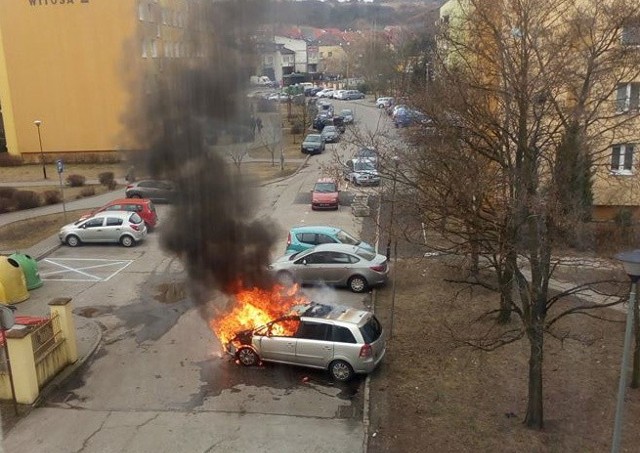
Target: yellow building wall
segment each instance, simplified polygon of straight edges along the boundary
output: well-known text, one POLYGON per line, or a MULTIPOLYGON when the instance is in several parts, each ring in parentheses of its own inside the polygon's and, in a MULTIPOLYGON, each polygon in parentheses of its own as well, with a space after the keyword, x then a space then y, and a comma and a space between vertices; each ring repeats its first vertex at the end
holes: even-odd
POLYGON ((116 150, 125 138, 121 118, 130 101, 126 73, 134 71, 141 58, 141 48, 136 37, 138 22, 138 2, 134 0, 11 0, 0 2, 0 96, 9 153, 16 154, 40 153, 38 136, 34 121, 41 120, 42 145, 45 153, 109 151, 116 150))

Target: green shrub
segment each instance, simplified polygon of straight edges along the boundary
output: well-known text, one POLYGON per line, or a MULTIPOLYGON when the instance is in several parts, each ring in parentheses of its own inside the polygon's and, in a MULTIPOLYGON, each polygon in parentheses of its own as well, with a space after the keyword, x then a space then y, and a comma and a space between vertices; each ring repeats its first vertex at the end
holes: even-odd
POLYGON ((46 205, 50 205, 60 203, 62 200, 62 195, 60 191, 58 190, 46 190, 43 194, 44 202, 46 205))
POLYGON ((15 205, 16 209, 20 210, 33 208, 41 206, 42 203, 39 194, 33 191, 19 190, 14 193, 13 198, 15 205))
POLYGON ((13 187, 0 187, 0 199, 12 199, 17 189, 13 187))
POLYGON ((98 175, 99 182, 103 185, 109 187, 113 184, 114 180, 114 173, 110 171, 106 172, 103 172, 98 175))
POLYGON ((87 186, 89 187, 85 187, 81 190, 78 198, 88 197, 91 196, 95 195, 95 188, 92 186, 87 186))
POLYGON ((84 185, 86 180, 85 176, 74 174, 70 174, 66 179, 67 184, 71 187, 80 187, 84 185))
POLYGON ((14 206, 14 202, 12 199, 4 198, 0 198, 0 214, 3 213, 9 212, 14 209, 15 205, 14 206))
POLYGON ((8 167, 19 166, 23 164, 22 158, 21 157, 8 154, 8 153, 4 152, 0 153, 0 167, 8 167))

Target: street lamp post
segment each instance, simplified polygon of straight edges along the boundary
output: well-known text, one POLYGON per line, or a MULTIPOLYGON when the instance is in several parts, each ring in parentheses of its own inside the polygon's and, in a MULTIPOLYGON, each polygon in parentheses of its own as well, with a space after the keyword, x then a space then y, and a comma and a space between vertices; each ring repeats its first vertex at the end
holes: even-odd
POLYGON ((627 311, 626 324, 622 358, 617 399, 611 453, 618 453, 620 449, 624 407, 624 399, 626 391, 627 373, 630 352, 636 301, 637 284, 640 279, 640 250, 635 250, 618 254, 615 258, 622 262, 625 270, 631 281, 631 286, 627 311))
POLYGON ((46 169, 45 165, 45 161, 41 137, 40 127, 43 121, 39 120, 35 120, 34 125, 36 126, 38 135, 40 151, 41 159, 43 174, 44 179, 47 179, 46 169))

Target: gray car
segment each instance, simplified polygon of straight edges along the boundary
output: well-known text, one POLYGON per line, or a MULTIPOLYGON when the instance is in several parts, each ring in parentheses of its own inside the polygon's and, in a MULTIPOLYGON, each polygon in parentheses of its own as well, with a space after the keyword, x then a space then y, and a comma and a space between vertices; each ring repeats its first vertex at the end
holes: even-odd
POLYGON ((371 312, 345 307, 312 303, 300 307, 291 314, 275 320, 261 327, 240 332, 225 346, 226 351, 242 364, 246 366, 258 365, 261 361, 288 364, 327 370, 335 380, 343 382, 350 380, 355 373, 371 373, 384 357, 386 350, 385 336, 381 324, 371 312))
POLYGON ((281 257, 269 266, 270 270, 275 273, 279 281, 285 284, 296 282, 304 284, 327 284, 335 286, 346 286, 353 292, 360 293, 365 291, 372 286, 381 285, 386 283, 389 270, 386 257, 354 245, 331 243, 333 244, 320 244, 310 249, 281 257))
POLYGON ((327 143, 331 143, 338 142, 340 138, 340 133, 337 128, 336 126, 325 126, 322 131, 321 134, 322 139, 327 143))
POLYGON ((354 159, 347 161, 344 171, 344 177, 355 185, 380 185, 380 175, 376 167, 376 163, 369 159, 364 158, 362 159, 354 159))
POLYGON ((325 147, 325 143, 320 134, 308 134, 301 145, 301 152, 311 154, 320 154, 324 151, 325 147))
POLYGON ((62 243, 70 246, 75 247, 83 243, 119 243, 126 247, 130 247, 143 240, 147 233, 147 229, 143 220, 137 213, 124 211, 107 211, 100 212, 87 219, 79 220, 74 223, 63 226, 59 233, 59 238, 62 243))
POLYGON ((125 196, 128 198, 146 198, 158 203, 164 202, 167 203, 173 201, 175 194, 175 189, 173 184, 169 181, 155 180, 141 180, 127 185, 125 192, 125 196))

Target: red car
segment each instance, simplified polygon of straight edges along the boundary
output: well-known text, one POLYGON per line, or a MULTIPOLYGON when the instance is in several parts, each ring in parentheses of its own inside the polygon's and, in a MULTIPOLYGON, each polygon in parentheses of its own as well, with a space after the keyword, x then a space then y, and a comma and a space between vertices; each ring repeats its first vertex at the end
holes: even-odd
POLYGON ((316 183, 312 193, 312 197, 311 206, 312 210, 321 209, 339 209, 339 193, 337 184, 335 180, 331 178, 321 178, 316 183))
POLYGON ((82 216, 79 220, 83 220, 90 217, 99 212, 108 211, 123 211, 136 212, 144 221, 148 230, 154 229, 158 222, 158 219, 155 207, 151 200, 142 198, 131 199, 125 198, 127 199, 116 199, 99 208, 97 208, 90 212, 82 216))

